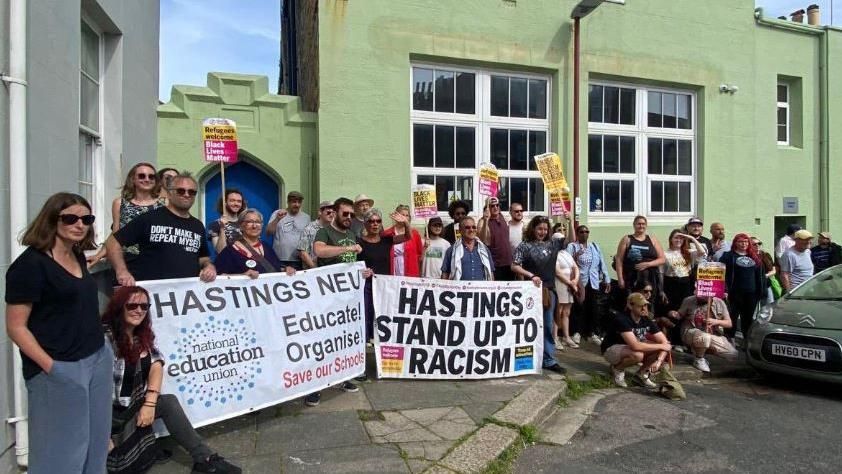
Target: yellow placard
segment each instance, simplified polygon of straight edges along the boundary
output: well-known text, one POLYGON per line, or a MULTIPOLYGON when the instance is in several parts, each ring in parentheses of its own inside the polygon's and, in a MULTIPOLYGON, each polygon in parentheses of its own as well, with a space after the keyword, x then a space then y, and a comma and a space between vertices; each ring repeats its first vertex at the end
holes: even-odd
POLYGON ((437 200, 435 187, 431 185, 419 185, 413 189, 412 194, 414 214, 416 218, 425 218, 437 215, 437 200))
POLYGON ((564 175, 560 157, 555 153, 546 153, 541 155, 536 155, 534 158, 536 165, 541 175, 545 188, 549 191, 562 191, 570 188, 564 175))

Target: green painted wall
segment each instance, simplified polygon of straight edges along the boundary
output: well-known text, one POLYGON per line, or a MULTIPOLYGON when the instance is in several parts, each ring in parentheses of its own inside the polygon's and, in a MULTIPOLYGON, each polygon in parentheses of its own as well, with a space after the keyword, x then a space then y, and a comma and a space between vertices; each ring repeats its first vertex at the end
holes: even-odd
MULTIPOLYGON (((587 80, 606 79, 690 89, 697 93, 698 213, 706 222, 723 221, 729 235, 746 230, 772 243, 774 216, 782 213, 782 197, 797 196, 809 228, 819 230, 819 59, 822 36, 757 25, 753 0, 628 0, 625 7, 606 3, 582 21, 581 156, 587 158, 587 80), (778 75, 801 78, 803 143, 798 147, 778 147, 775 136, 775 91, 778 75), (736 94, 721 94, 718 87, 724 83, 740 87, 736 94)), ((416 59, 551 74, 554 94, 551 147, 565 158, 568 176, 572 176, 572 36, 570 14, 574 0, 368 0, 364 1, 319 0, 319 48, 320 100, 319 107, 320 195, 325 198, 367 192, 383 209, 407 200, 410 183, 410 61, 416 59)), ((831 178, 838 184, 842 175, 842 94, 836 92, 827 100, 831 119, 831 178)), ((630 231, 632 223, 592 219, 593 237, 613 250, 620 236, 630 231)), ((831 76, 842 85, 842 32, 831 31, 831 76)), ((841 191, 831 182, 831 230, 842 236, 838 204, 841 191)), ((650 222, 650 231, 665 241, 668 231, 687 220, 663 219, 650 222)), ((580 176, 581 190, 587 190, 587 175, 580 176)))
MULTIPOLYGON (((263 169, 278 181, 282 195, 291 190, 301 190, 306 198, 304 205, 308 208, 317 207, 319 201, 312 198, 313 189, 317 181, 314 169, 317 148, 316 137, 316 114, 300 111, 300 98, 270 94, 268 90, 268 77, 262 76, 222 73, 208 73, 207 87, 175 85, 172 90, 170 102, 158 107, 158 168, 171 167, 190 170, 202 181, 217 171, 219 165, 204 163, 201 136, 201 125, 204 118, 217 117, 232 119, 237 123, 239 148, 251 163, 263 169)), ((201 216, 202 199, 197 199, 194 214, 201 216)))

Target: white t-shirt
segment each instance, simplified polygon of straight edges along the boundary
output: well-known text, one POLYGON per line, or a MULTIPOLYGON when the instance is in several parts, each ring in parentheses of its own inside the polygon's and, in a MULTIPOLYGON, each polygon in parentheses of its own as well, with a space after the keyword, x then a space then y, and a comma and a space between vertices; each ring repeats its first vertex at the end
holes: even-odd
POLYGON ((524 223, 522 220, 518 223, 514 224, 511 222, 509 222, 509 239, 511 248, 513 253, 522 240, 523 236, 524 223))
POLYGON ((445 253, 450 246, 449 242, 442 237, 435 239, 431 239, 429 245, 425 251, 422 266, 422 272, 421 276, 425 278, 441 278, 441 269, 445 253))

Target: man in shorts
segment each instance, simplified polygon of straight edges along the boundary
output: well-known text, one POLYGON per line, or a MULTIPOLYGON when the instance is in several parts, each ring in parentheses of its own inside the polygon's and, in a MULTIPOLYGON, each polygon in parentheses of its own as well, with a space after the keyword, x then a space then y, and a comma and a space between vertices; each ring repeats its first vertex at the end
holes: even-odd
POLYGON ((641 364, 640 368, 634 376, 633 382, 646 388, 653 389, 658 386, 650 379, 650 374, 658 371, 671 349, 671 345, 654 321, 650 318, 647 299, 640 293, 632 293, 627 297, 626 311, 617 315, 601 346, 602 353, 611 366, 611 371, 615 385, 622 387, 627 387, 625 380, 625 368, 641 364))
POLYGON ((693 364, 694 367, 704 373, 710 373, 710 367, 704 355, 710 353, 731 360, 736 359, 738 353, 736 349, 727 339, 724 334, 724 330, 733 327, 726 303, 719 298, 714 297, 710 299, 710 308, 707 298, 702 298, 692 295, 683 300, 681 306, 677 311, 671 311, 670 317, 675 319, 680 317, 682 342, 688 347, 695 357, 693 364))

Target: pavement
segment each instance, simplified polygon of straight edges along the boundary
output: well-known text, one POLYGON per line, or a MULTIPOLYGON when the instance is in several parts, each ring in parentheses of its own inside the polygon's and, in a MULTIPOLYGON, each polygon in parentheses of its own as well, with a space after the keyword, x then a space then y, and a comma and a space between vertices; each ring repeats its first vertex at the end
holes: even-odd
MULTIPOLYGON (((212 448, 248 473, 315 473, 338 472, 361 473, 480 473, 516 440, 522 443, 520 432, 524 426, 541 427, 542 436, 568 440, 586 420, 589 408, 566 410, 556 402, 566 393, 565 377, 546 371, 541 375, 474 381, 444 381, 370 380, 361 384, 359 393, 346 393, 334 388, 323 391, 321 404, 316 407, 304 407, 302 398, 199 429, 200 434, 212 448)), ((557 353, 560 363, 568 369, 569 379, 586 381, 594 373, 606 373, 607 366, 595 345, 585 343, 579 348, 557 353)), ((169 462, 155 466, 150 472, 154 474, 190 473, 190 457, 168 437, 160 441, 175 453, 169 462)), ((711 358, 712 379, 727 380, 753 376, 753 371, 740 362, 729 363, 711 358)), ((700 373, 686 362, 678 361, 673 373, 682 381, 701 380, 700 373)), ((629 391, 614 389, 591 394, 582 401, 594 406, 607 394, 629 391)), ((368 374, 374 374, 373 357, 369 357, 368 374)))

